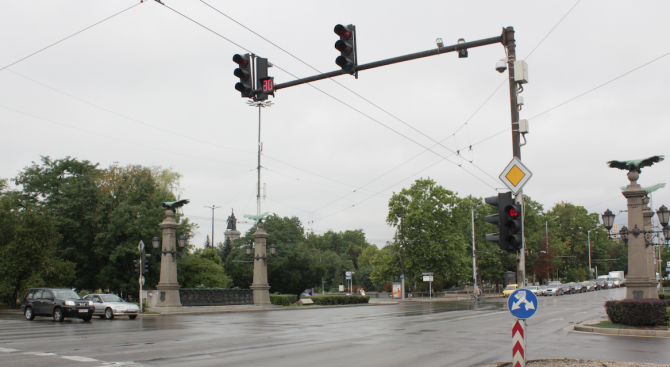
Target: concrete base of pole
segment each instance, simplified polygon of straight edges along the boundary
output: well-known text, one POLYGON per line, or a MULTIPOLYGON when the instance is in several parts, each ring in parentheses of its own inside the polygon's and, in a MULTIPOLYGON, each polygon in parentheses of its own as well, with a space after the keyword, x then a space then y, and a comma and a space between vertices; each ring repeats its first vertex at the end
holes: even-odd
POLYGON ((177 284, 166 284, 162 285, 160 284, 155 287, 159 290, 159 296, 155 307, 182 307, 180 300, 179 290, 181 285, 177 284))
POLYGON ((264 285, 253 285, 249 287, 253 290, 253 295, 254 305, 269 305, 271 304, 269 292, 270 286, 266 284, 264 285))

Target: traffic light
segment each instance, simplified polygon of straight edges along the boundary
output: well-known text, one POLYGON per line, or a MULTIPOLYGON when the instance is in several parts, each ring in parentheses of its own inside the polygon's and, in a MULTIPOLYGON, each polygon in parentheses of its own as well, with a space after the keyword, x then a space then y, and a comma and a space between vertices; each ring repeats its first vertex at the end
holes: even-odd
POLYGON ((148 260, 147 258, 151 257, 151 254, 143 253, 142 256, 142 274, 144 274, 148 272, 148 260))
POLYGON ((503 212, 504 217, 502 223, 507 227, 507 235, 505 239, 508 247, 517 251, 523 250, 523 241, 522 237, 523 220, 522 207, 513 201, 504 207, 503 212))
POLYGON ((240 82, 236 83, 235 89, 241 93, 241 97, 246 98, 253 98, 253 84, 251 64, 251 59, 250 54, 239 55, 238 53, 233 56, 233 61, 240 66, 234 71, 234 75, 240 79, 240 82))
POLYGON ((355 25, 350 25, 344 26, 340 24, 335 26, 334 31, 340 38, 335 44, 335 47, 342 55, 336 58, 336 64, 342 68, 342 70, 349 72, 353 74, 357 65, 357 57, 356 42, 355 25))
POLYGON ((262 58, 258 57, 256 60, 256 69, 257 91, 255 100, 260 101, 268 99, 268 95, 272 95, 274 98, 274 77, 268 77, 268 68, 273 66, 268 60, 267 58, 262 58))
POLYGON ((139 274, 140 272, 140 260, 133 260, 134 264, 134 272, 139 274))
MULTIPOLYGON (((485 221, 493 224, 498 228, 499 232, 497 233, 486 234, 486 240, 497 243, 501 250, 516 253, 516 248, 510 246, 509 238, 511 233, 509 224, 510 218, 509 214, 510 212, 509 208, 513 206, 514 202, 510 191, 505 193, 500 193, 496 196, 485 198, 485 203, 491 205, 496 206, 498 214, 486 216, 485 221)), ((516 225, 516 222, 511 223, 516 225)))

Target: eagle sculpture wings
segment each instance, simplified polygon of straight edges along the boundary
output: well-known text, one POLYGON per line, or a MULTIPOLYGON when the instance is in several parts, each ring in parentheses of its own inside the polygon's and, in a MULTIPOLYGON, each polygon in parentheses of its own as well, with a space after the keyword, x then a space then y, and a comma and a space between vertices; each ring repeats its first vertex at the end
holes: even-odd
POLYGON ((242 216, 245 217, 245 218, 254 220, 256 224, 270 214, 267 212, 264 213, 260 215, 254 215, 246 214, 242 216))
POLYGON ((181 207, 186 204, 187 204, 191 201, 187 199, 185 199, 173 202, 164 202, 160 204, 161 206, 174 212, 176 211, 176 209, 181 207))
MULTIPOLYGON (((661 183, 647 187, 644 188, 644 189, 648 195, 649 194, 661 188, 664 188, 666 185, 666 183, 661 183)), ((622 191, 624 191, 628 188, 626 186, 622 186, 620 187, 622 191)))
POLYGON ((622 170, 635 171, 641 174, 641 168, 645 167, 649 167, 656 163, 660 162, 664 160, 664 155, 658 155, 647 158, 635 160, 621 161, 617 161, 615 160, 607 162, 608 166, 611 168, 617 168, 622 170))

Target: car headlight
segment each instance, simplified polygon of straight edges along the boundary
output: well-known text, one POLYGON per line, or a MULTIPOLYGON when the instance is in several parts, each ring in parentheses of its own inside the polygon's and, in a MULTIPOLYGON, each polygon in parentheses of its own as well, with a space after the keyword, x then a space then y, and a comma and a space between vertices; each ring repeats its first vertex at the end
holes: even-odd
POLYGON ((74 301, 65 301, 65 303, 64 304, 68 306, 75 306, 75 305, 74 301))
POLYGON ((89 299, 88 304, 89 306, 93 306, 93 301, 90 301, 89 299))

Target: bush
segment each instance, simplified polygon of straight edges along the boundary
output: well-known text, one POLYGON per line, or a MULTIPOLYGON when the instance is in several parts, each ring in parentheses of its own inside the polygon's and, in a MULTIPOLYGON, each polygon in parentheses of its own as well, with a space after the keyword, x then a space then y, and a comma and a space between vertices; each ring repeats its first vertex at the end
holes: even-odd
POLYGON ((370 298, 369 296, 353 295, 348 296, 346 295, 323 295, 319 296, 314 296, 310 297, 313 301, 315 305, 332 305, 355 304, 359 304, 368 303, 370 298))
POLYGON ((610 321, 614 323, 633 326, 652 326, 663 325, 666 323, 667 311, 667 302, 660 299, 646 298, 648 299, 634 299, 614 300, 606 301, 604 305, 610 321))
POLYGON ((670 326, 670 307, 666 308, 666 314, 665 325, 670 326))
POLYGON ((299 296, 290 294, 286 295, 282 295, 272 294, 270 296, 271 303, 275 305, 288 306, 297 302, 298 298, 298 297, 299 296))

